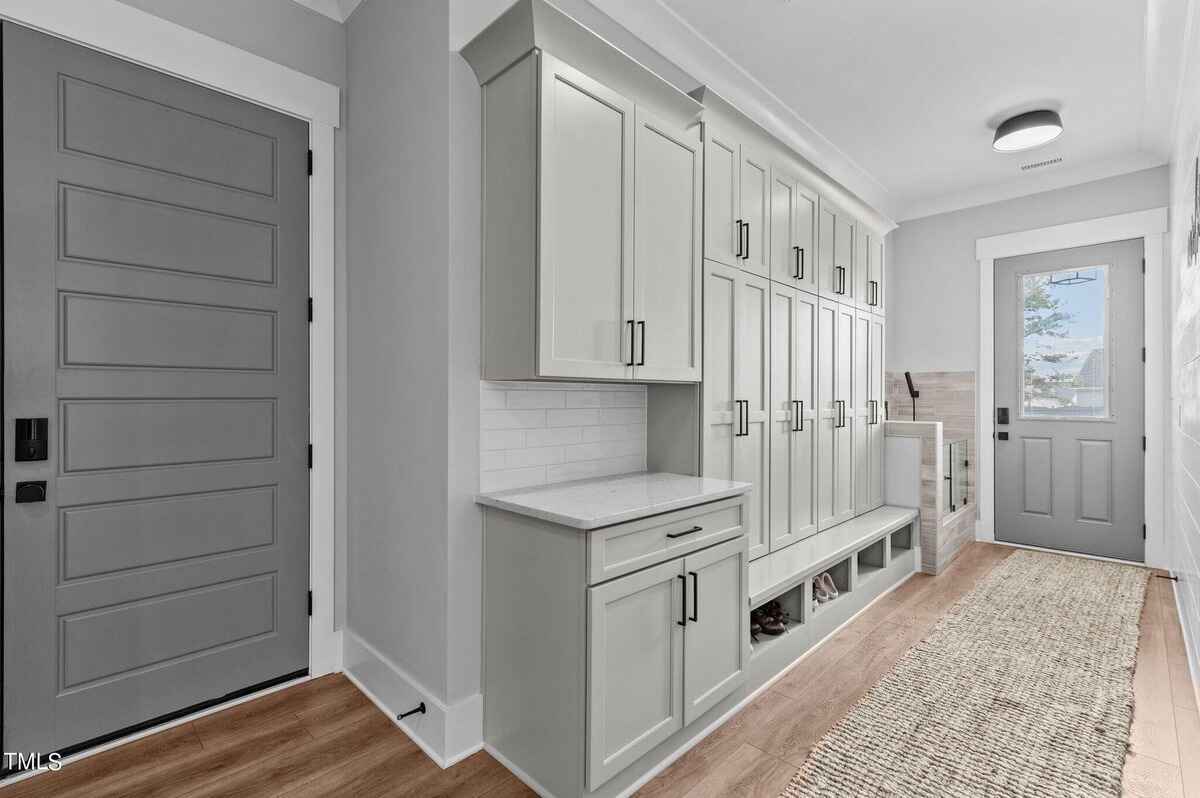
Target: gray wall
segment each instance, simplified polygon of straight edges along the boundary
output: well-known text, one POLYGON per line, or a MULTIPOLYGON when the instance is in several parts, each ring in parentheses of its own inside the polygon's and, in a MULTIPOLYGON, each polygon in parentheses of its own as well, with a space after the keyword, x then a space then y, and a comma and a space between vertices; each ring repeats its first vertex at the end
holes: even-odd
POLYGON ((1162 206, 1167 202, 1168 171, 1165 166, 1052 191, 904 222, 888 237, 887 309, 888 325, 886 360, 888 371, 978 371, 978 307, 979 273, 974 249, 978 238, 1162 206))
POLYGON ((347 22, 348 50, 347 134, 349 409, 349 471, 348 627, 436 696, 446 696, 448 493, 450 123, 448 5, 444 0, 366 0, 347 22))

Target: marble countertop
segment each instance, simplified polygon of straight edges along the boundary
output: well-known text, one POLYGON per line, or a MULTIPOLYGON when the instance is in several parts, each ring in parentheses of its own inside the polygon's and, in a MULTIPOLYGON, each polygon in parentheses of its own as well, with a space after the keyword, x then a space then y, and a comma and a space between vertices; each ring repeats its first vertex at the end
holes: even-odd
POLYGON ((657 472, 642 472, 534 487, 479 494, 476 498, 477 503, 583 530, 594 529, 744 494, 751 490, 752 484, 725 480, 657 472))

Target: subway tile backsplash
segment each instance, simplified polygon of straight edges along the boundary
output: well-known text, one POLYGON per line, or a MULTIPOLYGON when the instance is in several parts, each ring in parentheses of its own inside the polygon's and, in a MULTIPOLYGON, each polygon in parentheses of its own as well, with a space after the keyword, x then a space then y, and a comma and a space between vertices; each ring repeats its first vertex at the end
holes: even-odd
POLYGON ((646 470, 646 387, 641 385, 572 383, 516 383, 480 381, 480 490, 485 492, 646 470))

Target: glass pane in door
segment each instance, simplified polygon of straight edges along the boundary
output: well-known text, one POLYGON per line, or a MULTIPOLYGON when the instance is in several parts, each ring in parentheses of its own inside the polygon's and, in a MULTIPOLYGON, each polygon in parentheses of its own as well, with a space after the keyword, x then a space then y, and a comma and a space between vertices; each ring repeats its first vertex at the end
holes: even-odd
POLYGON ((1109 414, 1109 393, 1110 349, 1107 338, 1108 318, 1108 293, 1107 266, 1100 265, 1087 268, 1019 275, 1022 322, 1021 357, 1022 416, 1029 418, 1107 418, 1109 414))

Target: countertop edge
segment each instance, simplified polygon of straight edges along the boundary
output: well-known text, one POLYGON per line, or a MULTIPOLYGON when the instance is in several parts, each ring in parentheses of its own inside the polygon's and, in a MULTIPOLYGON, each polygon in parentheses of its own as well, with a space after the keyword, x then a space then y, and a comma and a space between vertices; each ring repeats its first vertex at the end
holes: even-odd
POLYGON ((728 488, 696 496, 677 499, 609 515, 586 518, 567 516, 550 511, 532 509, 527 506, 506 501, 501 497, 485 494, 477 494, 474 499, 478 504, 584 531, 588 531, 646 518, 665 513, 745 495, 750 492, 751 486, 728 488))

